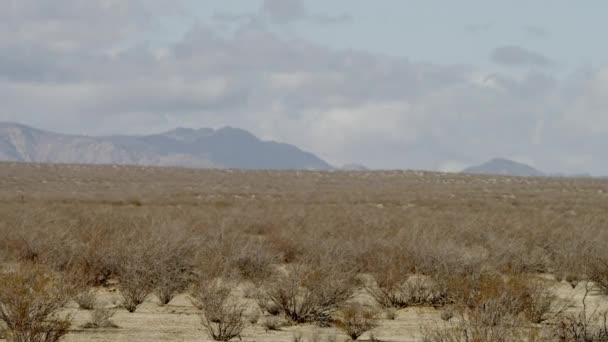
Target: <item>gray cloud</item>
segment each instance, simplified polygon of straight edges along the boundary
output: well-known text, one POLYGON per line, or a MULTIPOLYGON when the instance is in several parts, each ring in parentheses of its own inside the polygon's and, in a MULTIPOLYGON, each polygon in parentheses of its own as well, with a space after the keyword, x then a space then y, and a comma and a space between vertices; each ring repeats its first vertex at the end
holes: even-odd
POLYGON ((537 52, 532 51, 519 46, 511 45, 499 47, 492 51, 491 59, 494 63, 510 67, 546 67, 551 66, 555 63, 551 59, 537 52))
MULTIPOLYGON (((110 22, 101 29, 110 30, 117 41, 108 40, 105 32, 98 35, 82 20, 65 20, 61 34, 35 30, 50 14, 31 14, 32 20, 9 19, 18 31, 29 31, 28 39, 18 44, 13 40, 0 40, 0 120, 12 120, 59 131, 96 134, 119 133, 147 133, 182 126, 198 127, 231 125, 248 129, 263 137, 293 143, 312 151, 338 165, 355 161, 374 167, 444 169, 449 170, 497 156, 503 156, 532 161, 543 170, 571 172, 588 171, 608 174, 608 163, 602 158, 608 127, 607 111, 608 67, 582 69, 563 79, 554 77, 545 70, 521 71, 515 76, 502 72, 492 74, 471 66, 449 66, 412 62, 405 58, 389 57, 358 51, 335 50, 300 39, 284 39, 259 25, 245 24, 233 34, 219 33, 200 23, 179 41, 161 46, 151 45, 137 39, 139 33, 152 19, 142 17, 139 29, 132 30, 129 18, 142 15, 128 11, 136 2, 120 0, 127 12, 110 12, 88 13, 91 22, 110 22), (70 32, 87 31, 104 49, 81 48, 90 45, 70 32), (81 49, 56 49, 56 41, 74 40, 81 49), (593 158, 578 158, 582 154, 593 158)), ((521 66, 545 65, 542 59, 528 57, 511 59, 503 64, 521 66)), ((100 6, 108 1, 88 0, 89 6, 100 6)), ((71 0, 55 0, 69 4, 71 0)))
POLYGON ((492 29, 493 25, 492 23, 485 23, 483 24, 472 24, 465 26, 465 28, 468 32, 475 33, 479 33, 486 32, 492 29))
POLYGON ((260 21, 283 25, 299 22, 308 22, 318 24, 329 25, 343 23, 353 20, 349 15, 345 14, 332 15, 315 13, 309 11, 302 0, 265 0, 257 13, 236 14, 234 13, 214 13, 214 20, 226 22, 260 22, 260 21))
POLYGON ((303 3, 299 0, 265 0, 261 9, 261 13, 268 16, 273 20, 278 22, 287 23, 300 20, 307 18, 309 14, 303 3))
POLYGON ((534 25, 528 25, 523 27, 524 32, 528 35, 535 38, 546 38, 550 37, 551 33, 547 30, 541 27, 534 25))

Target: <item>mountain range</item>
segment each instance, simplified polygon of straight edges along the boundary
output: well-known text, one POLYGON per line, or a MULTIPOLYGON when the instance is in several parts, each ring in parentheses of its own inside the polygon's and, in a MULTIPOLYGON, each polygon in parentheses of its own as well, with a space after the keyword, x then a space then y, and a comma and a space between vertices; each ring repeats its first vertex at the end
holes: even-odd
POLYGON ((293 145, 271 141, 264 141, 245 130, 229 127, 217 129, 204 128, 198 129, 178 128, 164 133, 138 136, 119 135, 94 137, 90 136, 61 134, 42 130, 15 123, 0 123, 0 161, 10 161, 51 163, 114 164, 211 168, 270 169, 282 170, 291 169, 331 170, 332 166, 320 158, 293 145))

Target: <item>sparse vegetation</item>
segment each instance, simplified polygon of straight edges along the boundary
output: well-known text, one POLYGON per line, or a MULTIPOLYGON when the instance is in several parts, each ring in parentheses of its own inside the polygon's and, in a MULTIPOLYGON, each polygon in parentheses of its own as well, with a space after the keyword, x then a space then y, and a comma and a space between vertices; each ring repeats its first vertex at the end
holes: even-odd
MULTIPOLYGON (((15 264, 28 264, 43 271, 52 284, 64 275, 70 279, 64 296, 75 300, 81 309, 91 309, 91 323, 113 313, 95 308, 96 296, 112 296, 112 303, 134 311, 153 293, 164 306, 177 295, 193 292, 194 303, 200 308, 203 325, 215 339, 237 338, 246 324, 253 330, 280 328, 280 322, 338 327, 341 309, 362 301, 374 300, 385 313, 381 318, 392 320, 399 308, 399 321, 381 321, 373 333, 383 337, 383 327, 398 324, 419 307, 435 307, 431 319, 445 325, 426 334, 439 342, 478 338, 501 341, 563 337, 564 342, 578 342, 577 336, 602 336, 602 310, 591 319, 579 316, 580 302, 564 311, 556 305, 556 289, 578 293, 584 284, 593 284, 593 299, 606 304, 606 254, 608 202, 606 198, 606 180, 556 178, 536 179, 389 171, 348 173, 186 170, 116 167, 3 165, 0 192, 0 267, 2 274, 13 274, 15 264), (250 314, 257 304, 263 313, 275 316, 256 319, 250 314)), ((61 333, 52 323, 70 310, 58 309, 41 321, 44 327, 61 333)), ((184 314, 180 297, 171 307, 153 309, 184 314)), ((288 328, 268 335, 289 333, 288 328)), ((13 334, 9 324, 6 336, 13 334)))

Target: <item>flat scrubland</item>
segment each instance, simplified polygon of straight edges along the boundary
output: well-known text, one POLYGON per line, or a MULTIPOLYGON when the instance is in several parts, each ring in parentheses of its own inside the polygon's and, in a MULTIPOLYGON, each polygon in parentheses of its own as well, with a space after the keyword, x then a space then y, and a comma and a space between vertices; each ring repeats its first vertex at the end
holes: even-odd
POLYGON ((0 163, 0 337, 12 341, 198 341, 217 340, 268 341, 341 341, 348 340, 449 342, 516 341, 608 341, 605 312, 608 308, 608 181, 591 179, 497 177, 405 171, 349 172, 200 170, 110 166, 51 165, 0 163))

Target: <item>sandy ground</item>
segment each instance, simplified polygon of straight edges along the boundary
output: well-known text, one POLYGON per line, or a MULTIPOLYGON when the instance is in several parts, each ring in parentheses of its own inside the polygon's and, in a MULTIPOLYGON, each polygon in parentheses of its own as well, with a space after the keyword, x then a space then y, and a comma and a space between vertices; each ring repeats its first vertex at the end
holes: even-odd
MULTIPOLYGON (((65 339, 66 342, 104 341, 129 342, 174 341, 211 341, 201 324, 198 311, 191 305, 187 295, 179 295, 168 306, 160 307, 153 295, 134 313, 129 313, 123 309, 118 309, 112 320, 120 327, 113 329, 83 329, 82 325, 90 320, 90 312, 78 309, 75 303, 71 304, 67 311, 75 313, 71 331, 65 339)), ((421 334, 425 327, 441 327, 446 324, 439 317, 441 311, 431 308, 408 308, 397 311, 396 320, 381 319, 379 326, 371 332, 375 338, 384 341, 421 341, 421 334)), ((259 324, 248 324, 242 336, 242 341, 293 341, 295 336, 302 336, 305 341, 345 341, 346 335, 334 328, 321 328, 311 325, 303 325, 284 327, 277 331, 267 331, 259 324)), ((556 309, 567 306, 566 312, 578 312, 582 306, 581 302, 585 292, 585 284, 580 282, 574 289, 566 282, 555 282, 552 288, 560 299, 556 309)), ((587 296, 587 307, 589 311, 602 312, 608 310, 608 301, 606 297, 592 293, 587 296)), ((119 301, 119 295, 114 291, 99 289, 98 296, 100 304, 109 307, 115 307, 119 301)), ((369 340, 371 333, 367 333, 359 340, 369 340)), ((361 294, 358 299, 366 302, 370 299, 361 294)), ((260 321, 265 317, 260 317, 260 321)))
MULTIPOLYGON (((78 310, 76 304, 70 305, 70 312, 76 312, 73 322, 73 330, 65 340, 69 342, 100 341, 134 341, 212 341, 200 323, 200 317, 198 311, 191 305, 187 295, 179 295, 169 305, 162 307, 158 305, 156 299, 152 296, 134 313, 129 313, 123 309, 118 309, 112 320, 120 327, 116 329, 82 329, 81 326, 90 320, 90 312, 78 310)), ((408 308, 397 312, 396 320, 381 319, 381 325, 371 332, 375 337, 385 341, 419 341, 421 325, 440 323, 439 311, 432 308, 408 308)), ((336 328, 320 328, 313 325, 303 325, 282 327, 279 331, 267 331, 259 324, 248 324, 242 336, 242 341, 292 341, 294 337, 300 335, 307 341, 312 339, 314 335, 318 336, 317 341, 337 341, 341 342, 347 337, 336 328)), ((114 307, 119 301, 118 295, 114 292, 110 292, 104 289, 99 292, 100 303, 107 307, 114 307)), ((369 332, 359 339, 362 340, 369 339, 369 332)), ((368 301, 362 295, 361 301, 368 301)), ((261 316, 260 322, 266 317, 261 316)))

